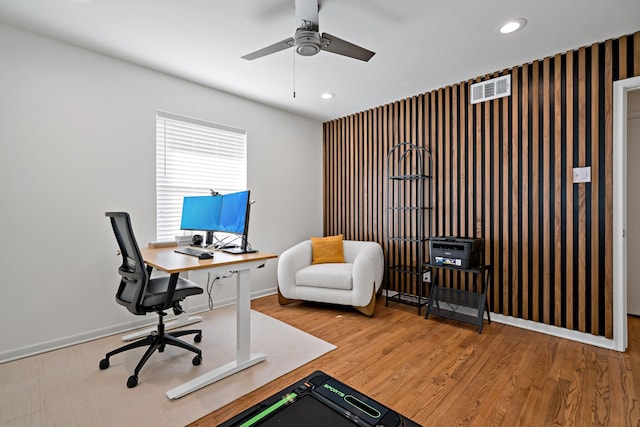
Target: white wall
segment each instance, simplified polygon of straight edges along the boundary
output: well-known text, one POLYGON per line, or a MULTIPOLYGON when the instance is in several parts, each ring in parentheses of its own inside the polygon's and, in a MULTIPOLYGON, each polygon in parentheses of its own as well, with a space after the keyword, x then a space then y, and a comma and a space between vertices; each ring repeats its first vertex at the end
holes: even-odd
MULTIPOLYGON (((255 249, 278 253, 299 241, 322 232, 321 154, 322 124, 317 122, 92 52, 0 24, 0 203, 0 270, 1 278, 0 320, 3 330, 0 342, 0 361, 125 329, 155 318, 134 317, 113 301, 118 279, 116 245, 105 211, 122 210, 130 212, 139 244, 155 240, 155 112, 162 110, 242 128, 248 130, 248 186, 256 203, 251 209, 250 240, 255 249)), ((252 272, 252 293, 257 296, 275 290, 277 260, 268 262, 266 268, 252 272)), ((234 286, 217 287, 214 295, 220 302, 234 295, 234 286)), ((205 307, 206 298, 190 302, 190 307, 205 307)))

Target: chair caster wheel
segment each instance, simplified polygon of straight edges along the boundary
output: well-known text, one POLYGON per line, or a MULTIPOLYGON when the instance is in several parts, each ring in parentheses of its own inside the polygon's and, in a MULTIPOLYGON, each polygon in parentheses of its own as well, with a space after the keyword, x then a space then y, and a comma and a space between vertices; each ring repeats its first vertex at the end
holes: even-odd
POLYGON ((138 382, 138 377, 135 375, 133 375, 129 377, 127 381, 127 387, 129 388, 135 388, 138 382))
POLYGON ((202 338, 202 335, 200 334, 196 334, 194 338, 194 342, 198 343, 201 342, 202 338))
POLYGON ((195 367, 196 366, 200 365, 202 360, 202 357, 199 355, 197 355, 193 358, 192 363, 195 367))
POLYGON ((100 369, 103 370, 107 369, 110 365, 109 360, 105 358, 100 361, 99 366, 100 369))

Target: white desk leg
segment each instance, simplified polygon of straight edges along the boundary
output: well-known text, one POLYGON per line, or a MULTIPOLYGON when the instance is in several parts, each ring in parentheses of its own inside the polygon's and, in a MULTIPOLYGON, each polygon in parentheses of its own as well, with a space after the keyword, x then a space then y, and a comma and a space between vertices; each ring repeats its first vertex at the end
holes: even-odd
POLYGON ((250 294, 251 290, 249 285, 250 283, 250 269, 238 271, 237 276, 237 293, 236 322, 237 326, 236 335, 236 360, 240 363, 248 361, 250 357, 250 294))
POLYGON ((214 370, 204 374, 186 383, 167 391, 166 394, 169 399, 176 399, 252 366, 265 360, 266 356, 262 353, 250 353, 250 295, 251 291, 250 282, 250 269, 245 269, 237 272, 237 302, 236 311, 237 315, 236 352, 236 360, 226 364, 214 370))

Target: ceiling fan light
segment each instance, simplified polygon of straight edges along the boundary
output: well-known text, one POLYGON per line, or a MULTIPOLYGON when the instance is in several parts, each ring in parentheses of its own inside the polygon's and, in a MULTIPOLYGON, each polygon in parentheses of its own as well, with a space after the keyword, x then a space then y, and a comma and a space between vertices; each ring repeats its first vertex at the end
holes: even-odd
POLYGON ((301 55, 304 56, 312 56, 316 54, 321 50, 318 46, 311 44, 302 44, 297 46, 296 47, 296 52, 301 55))
POLYGON ((295 49, 297 53, 303 56, 312 56, 318 53, 321 49, 321 43, 319 33, 300 28, 296 31, 295 38, 295 49))
POLYGON ((522 29, 526 25, 527 21, 522 18, 517 18, 519 19, 514 19, 501 24, 499 28, 499 32, 503 34, 509 34, 522 29))
POLYGON ((327 100, 333 98, 335 95, 332 93, 326 92, 321 94, 321 98, 327 100))

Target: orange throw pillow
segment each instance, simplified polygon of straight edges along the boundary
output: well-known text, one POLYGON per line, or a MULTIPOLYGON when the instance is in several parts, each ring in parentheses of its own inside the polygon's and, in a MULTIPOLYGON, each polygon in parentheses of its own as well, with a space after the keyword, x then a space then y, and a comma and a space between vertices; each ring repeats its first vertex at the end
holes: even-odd
POLYGON ((317 237, 311 237, 310 239, 312 243, 312 264, 331 263, 345 263, 343 248, 343 234, 334 236, 330 236, 321 238, 317 237))

